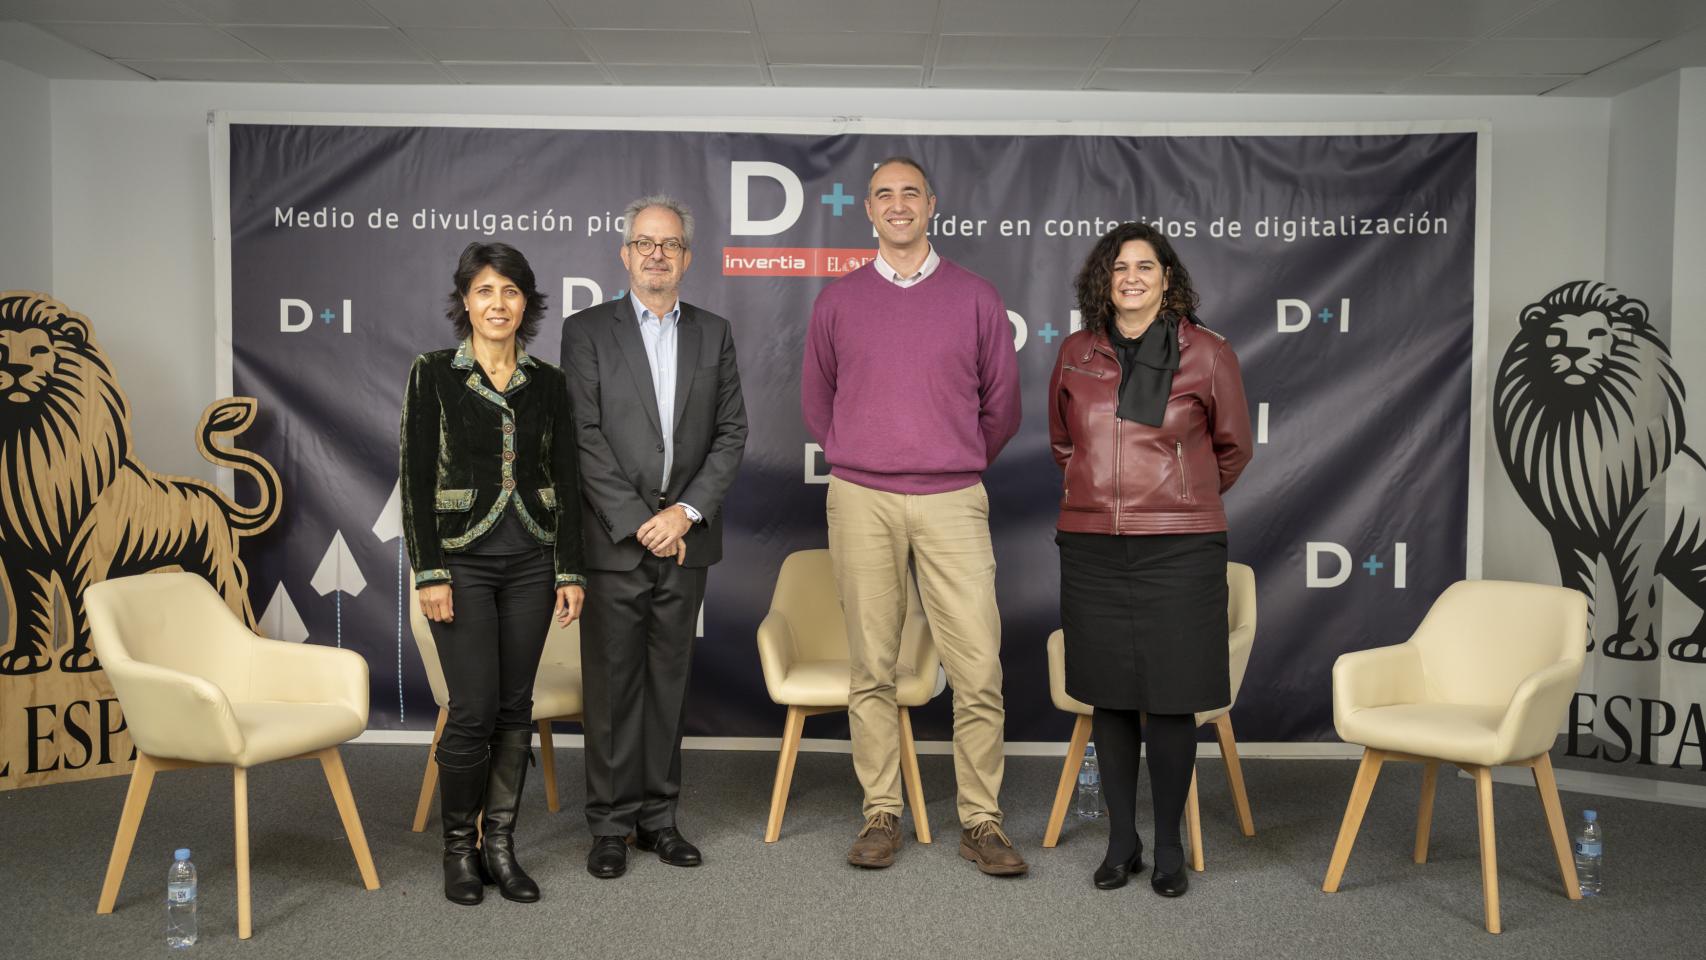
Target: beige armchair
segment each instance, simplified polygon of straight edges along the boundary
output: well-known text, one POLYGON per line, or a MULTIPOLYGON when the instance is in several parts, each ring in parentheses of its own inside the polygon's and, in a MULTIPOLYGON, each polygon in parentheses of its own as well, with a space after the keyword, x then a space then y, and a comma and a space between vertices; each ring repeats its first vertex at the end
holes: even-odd
POLYGON ((337 746, 364 731, 368 714, 368 671, 365 661, 352 651, 260 639, 244 626, 205 579, 193 573, 160 573, 111 579, 90 587, 85 596, 93 643, 125 715, 138 754, 96 912, 107 915, 113 909, 155 774, 160 771, 203 766, 232 766, 239 939, 251 937, 247 770, 259 764, 284 759, 318 759, 328 782, 366 889, 378 889, 379 883, 337 746))
MULTIPOLYGON (((552 620, 534 684, 532 718, 536 723, 540 740, 540 763, 548 810, 554 813, 560 810, 552 730, 554 721, 580 721, 583 710, 579 620, 564 629, 552 620)), ((434 700, 439 708, 411 829, 418 833, 424 831, 438 779, 438 771, 433 755, 448 718, 448 690, 428 621, 420 610, 416 588, 410 585, 408 599, 412 631, 434 700)))
MULTIPOLYGON (((1213 722, 1243 835, 1252 837, 1255 833, 1230 714, 1241 688, 1255 634, 1257 605, 1254 571, 1247 565, 1227 563, 1228 597, 1230 703, 1218 709, 1196 714, 1198 726, 1213 722)), ((1057 844, 1086 747, 1091 737, 1093 708, 1066 694, 1065 685, 1064 632, 1056 629, 1047 640, 1051 697, 1057 708, 1076 717, 1042 846, 1053 847, 1057 844)), ((1204 870, 1200 812, 1196 779, 1194 771, 1185 809, 1192 869, 1204 870)))
POLYGON ((1581 898, 1548 753, 1553 744, 1579 680, 1586 646, 1587 603, 1582 593, 1559 587, 1503 581, 1461 581, 1447 588, 1406 643, 1341 655, 1333 669, 1334 722, 1341 739, 1365 748, 1322 890, 1336 893, 1382 762, 1389 760, 1417 761, 1425 764, 1412 860, 1425 863, 1439 763, 1453 763, 1475 778, 1486 930, 1500 932, 1491 769, 1499 764, 1530 767, 1542 804, 1567 898, 1581 898))
MULTIPOLYGON (((765 837, 767 843, 778 840, 806 717, 848 709, 851 674, 845 623, 828 549, 795 551, 786 558, 778 574, 769 611, 757 630, 757 642, 763 674, 771 700, 788 708, 765 837)), ((918 839, 923 844, 931 841, 908 709, 926 704, 943 689, 939 660, 916 586, 909 580, 896 686, 901 736, 901 769, 918 839)))

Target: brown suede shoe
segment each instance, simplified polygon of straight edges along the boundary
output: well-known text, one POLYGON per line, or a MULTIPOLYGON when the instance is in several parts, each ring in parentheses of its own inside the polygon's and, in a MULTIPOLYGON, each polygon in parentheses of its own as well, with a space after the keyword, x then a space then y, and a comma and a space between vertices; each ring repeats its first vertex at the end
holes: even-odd
POLYGON ((963 830, 959 850, 961 857, 974 862, 979 870, 985 874, 997 876, 1014 876, 1026 873, 1029 867, 997 823, 991 820, 981 822, 969 829, 963 830))
POLYGON ((886 868, 893 864, 900 844, 899 819, 891 813, 880 812, 869 818, 849 852, 848 861, 852 865, 868 869, 886 868))

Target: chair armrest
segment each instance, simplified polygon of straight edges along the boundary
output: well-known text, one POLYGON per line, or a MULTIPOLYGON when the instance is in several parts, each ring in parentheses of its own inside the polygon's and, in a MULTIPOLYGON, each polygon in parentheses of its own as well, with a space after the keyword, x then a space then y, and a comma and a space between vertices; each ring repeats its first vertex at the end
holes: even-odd
POLYGON ((796 647, 791 626, 780 611, 771 608, 757 629, 756 639, 762 672, 768 692, 773 702, 782 703, 778 691, 781 683, 793 665, 796 647))
POLYGON ((1424 693, 1420 652, 1410 642, 1344 654, 1337 659, 1332 670, 1333 702, 1335 722, 1357 709, 1422 701, 1424 693))
POLYGON ((250 640, 251 696, 257 700, 299 703, 328 703, 347 707, 361 716, 365 725, 369 710, 369 679, 367 663, 359 654, 349 650, 302 643, 257 639, 250 640))
POLYGON ((1583 665, 1580 660, 1555 663, 1533 673, 1521 681, 1513 694, 1498 733, 1500 751, 1514 760, 1526 759, 1551 750, 1570 701, 1576 691, 1583 665))
POLYGON ((155 757, 211 763, 228 763, 243 750, 244 741, 226 694, 211 681, 157 665, 131 660, 104 663, 104 670, 119 699, 133 743, 142 752, 155 757))

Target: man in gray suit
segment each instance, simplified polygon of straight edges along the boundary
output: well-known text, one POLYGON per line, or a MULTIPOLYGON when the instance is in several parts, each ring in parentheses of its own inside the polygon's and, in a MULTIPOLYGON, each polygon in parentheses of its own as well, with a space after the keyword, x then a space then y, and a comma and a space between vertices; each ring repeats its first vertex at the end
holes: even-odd
POLYGON ((587 599, 581 627, 588 823, 595 840, 586 865, 594 877, 614 878, 626 872, 626 835, 670 865, 697 866, 702 855, 676 828, 681 742, 692 644, 708 568, 721 558, 722 503, 741 462, 748 428, 730 326, 724 318, 679 301, 679 285, 692 259, 693 217, 684 204, 660 194, 629 203, 621 258, 631 277, 629 296, 580 311, 563 322, 561 365, 567 373, 580 454, 587 599))

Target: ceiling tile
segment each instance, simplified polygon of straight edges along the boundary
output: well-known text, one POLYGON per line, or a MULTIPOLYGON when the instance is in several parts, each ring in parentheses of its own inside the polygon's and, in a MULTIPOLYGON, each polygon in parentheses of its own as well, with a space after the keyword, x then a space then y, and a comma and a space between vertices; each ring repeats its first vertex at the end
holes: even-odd
POLYGON ((1279 74, 1265 72, 1254 75, 1239 89, 1243 92, 1313 94, 1379 94, 1406 79, 1406 75, 1399 72, 1351 72, 1279 74))
POLYGON ((1482 36, 1507 23, 1536 5, 1536 0, 1346 0, 1342 1, 1306 29, 1309 36, 1351 36, 1437 38, 1470 38, 1482 36))
POLYGON ((607 68, 619 83, 627 85, 712 86, 767 86, 763 70, 759 66, 658 64, 660 65, 615 65, 607 68))
POLYGON ((753 34, 737 32, 624 30, 587 30, 580 33, 583 43, 604 63, 727 65, 756 65, 758 55, 753 34))
POLYGON ((1305 38, 1280 54, 1264 68, 1263 73, 1303 73, 1310 74, 1378 72, 1406 74, 1422 72, 1467 46, 1467 42, 1450 40, 1371 38, 1336 38, 1305 38))
POLYGON ((1114 39, 1104 63, 1105 67, 1153 70, 1190 70, 1251 72, 1291 41, 1278 38, 1198 38, 1122 37, 1114 39))
POLYGON ((941 32, 948 34, 1108 35, 1116 31, 1136 4, 1133 0, 991 0, 941 0, 941 32))
POLYGON ((55 79, 86 79, 143 82, 148 78, 135 71, 92 52, 83 47, 26 23, 0 20, 0 59, 44 77, 55 79))
POLYGON ((359 0, 177 0, 215 24, 319 25, 324 26, 385 26, 387 21, 359 0))
POLYGON ((547 0, 481 0, 477 3, 466 0, 364 0, 398 27, 494 27, 560 28, 566 25, 547 0))
POLYGON ((1537 74, 1588 74, 1649 44, 1644 39, 1524 38, 1497 37, 1481 41, 1430 70, 1434 74, 1461 74, 1491 76, 1507 76, 1537 74))
POLYGON ((458 28, 415 28, 404 31, 407 36, 433 57, 442 60, 497 62, 590 62, 589 58, 576 40, 574 32, 566 29, 547 30, 458 28))
POLYGON ((718 30, 751 31, 755 25, 752 9, 746 0, 684 0, 674 3, 638 3, 631 0, 551 0, 554 6, 578 28, 688 30, 718 30))
POLYGON ((42 22, 39 26, 65 39, 111 59, 149 60, 170 59, 264 59, 261 55, 238 40, 210 26, 187 24, 122 24, 42 22))
POLYGON ((447 72, 457 79, 471 84, 532 85, 599 85, 611 83, 604 70, 595 64, 569 63, 450 63, 441 64, 447 72))
POLYGON ((276 60, 315 61, 422 61, 423 55, 408 43, 400 31, 389 28, 259 26, 235 26, 228 28, 230 33, 276 60))
POLYGON ((1241 36, 1296 37, 1339 0, 1144 0, 1127 20, 1121 32, 1132 35, 1181 36, 1241 36))
POLYGON ((923 65, 931 40, 928 34, 854 33, 767 33, 761 35, 761 41, 769 62, 775 64, 923 65))
POLYGON ((420 84, 453 84, 454 80, 432 63, 365 62, 336 62, 314 61, 310 62, 287 62, 280 64, 293 75, 304 82, 335 84, 353 83, 420 84))
POLYGON ((165 0, 0 0, 0 20, 15 20, 33 22, 48 20, 72 22, 199 23, 198 17, 165 0))
POLYGON ((899 32, 933 32, 936 28, 937 0, 794 0, 750 0, 760 31, 797 31, 801 32, 881 30, 899 32))
POLYGON ((1081 69, 1015 69, 948 67, 937 66, 932 72, 928 83, 931 87, 981 89, 1076 90, 1082 87, 1087 72, 1081 69))
POLYGON ((1576 79, 1570 76, 1536 76, 1423 76, 1411 78, 1396 84, 1389 89, 1389 93, 1411 95, 1539 95, 1576 79))
POLYGON ((1557 0, 1499 32, 1500 36, 1523 37, 1637 38, 1660 39, 1669 37, 1706 22, 1706 4, 1698 0, 1557 0))
POLYGON ((1229 72, 1178 70, 1146 70, 1102 69, 1095 74, 1088 85, 1090 89, 1103 90, 1164 92, 1231 92, 1251 76, 1248 72, 1229 72))
POLYGON ((1081 68, 1089 65, 1109 43, 1107 37, 943 36, 935 61, 937 65, 948 67, 1030 68, 1081 68))
POLYGON ((165 61, 125 61, 124 65, 157 80, 168 81, 230 82, 265 82, 286 83, 295 82, 295 78, 278 65, 268 61, 219 61, 169 60, 165 61))
POLYGON ((890 66, 886 65, 864 66, 830 65, 777 65, 770 68, 775 86, 801 87, 892 88, 896 87, 915 88, 923 86, 923 66, 890 66))

